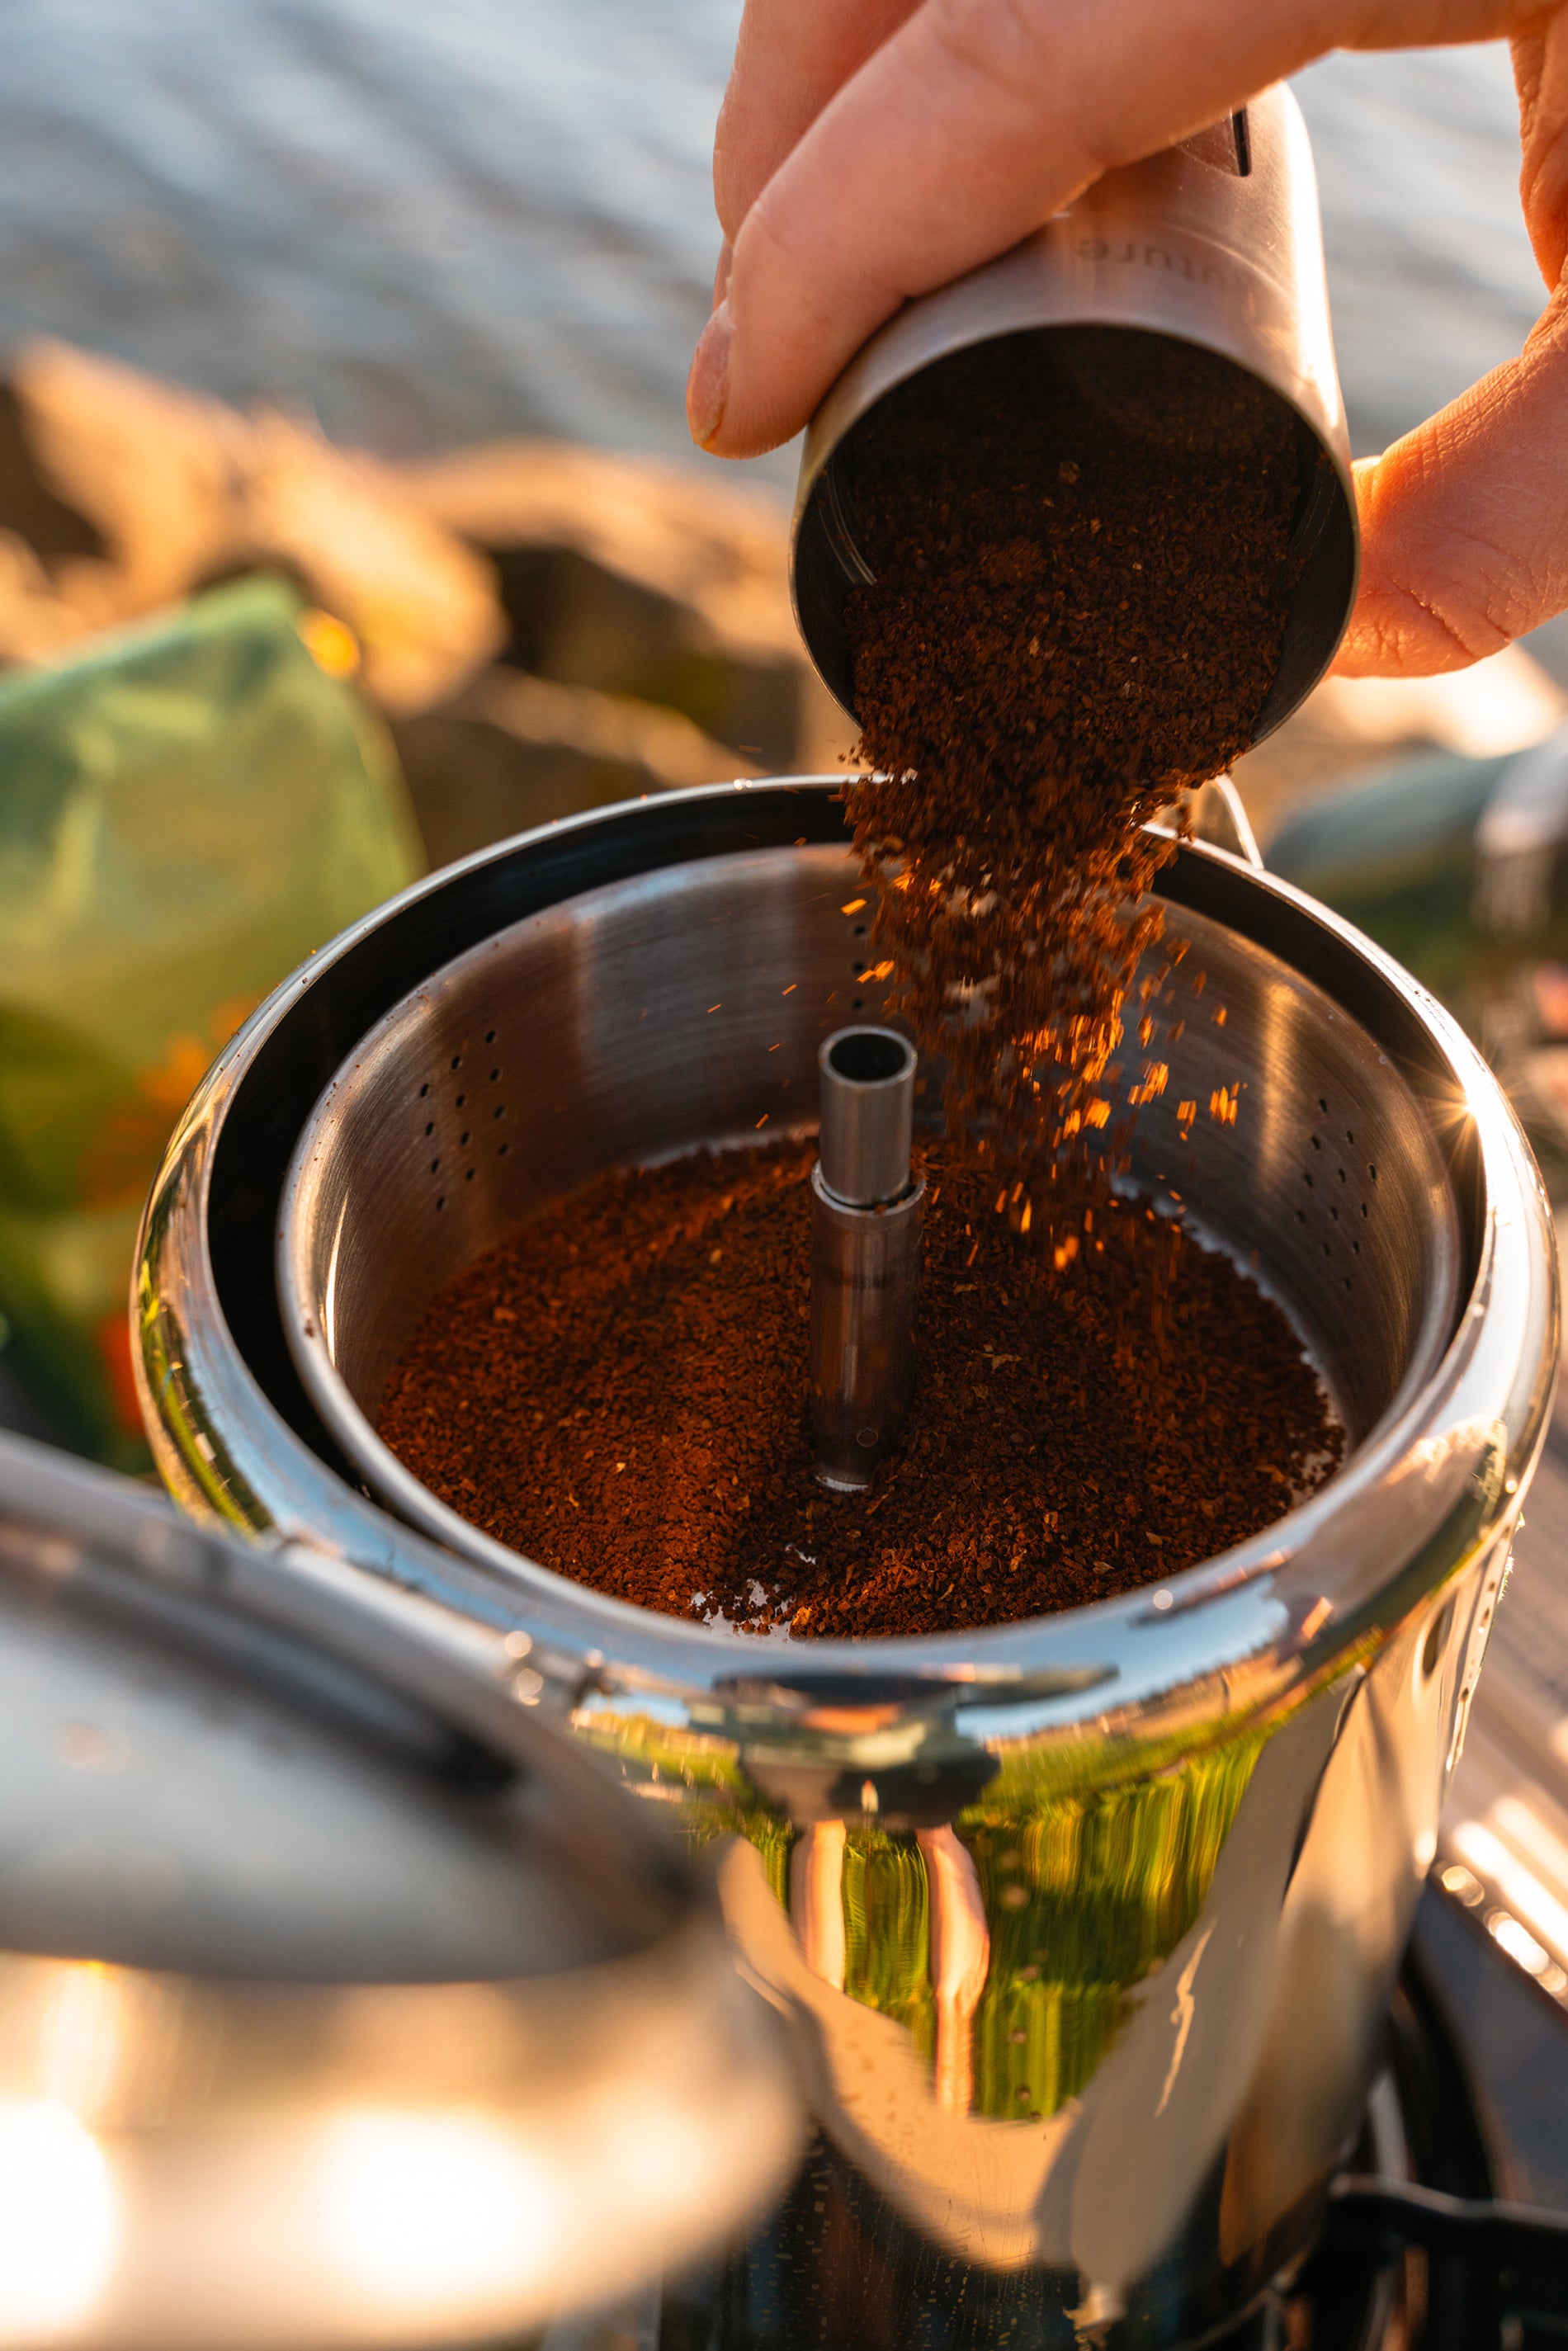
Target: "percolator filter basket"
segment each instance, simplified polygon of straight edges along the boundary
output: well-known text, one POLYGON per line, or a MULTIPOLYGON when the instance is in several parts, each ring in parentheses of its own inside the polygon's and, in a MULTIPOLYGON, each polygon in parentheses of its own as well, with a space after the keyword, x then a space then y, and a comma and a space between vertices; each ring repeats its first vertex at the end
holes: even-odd
MULTIPOLYGON (((532 1215, 607 1169, 789 1131, 814 1120, 818 1043, 849 1019, 881 1017, 882 991, 867 972, 869 917, 848 849, 807 844, 704 858, 610 883, 515 922, 430 975, 371 1029, 323 1092, 299 1139, 281 1203, 277 1268, 285 1329, 311 1403, 371 1489, 405 1518, 455 1548, 495 1549, 417 1482, 374 1434, 388 1378, 433 1301, 449 1280, 532 1215)), ((1290 962, 1206 914, 1170 902, 1159 965, 1178 942, 1187 950, 1149 1008, 1155 1027, 1146 1050, 1128 1040, 1122 1094, 1148 1062, 1166 1067, 1164 1086, 1134 1113, 1128 1178, 1158 1203, 1178 1197, 1191 1224, 1251 1270, 1286 1309, 1329 1388, 1354 1451, 1427 1383, 1456 1325, 1462 1270, 1458 1213, 1430 1111, 1367 1030, 1290 962)))

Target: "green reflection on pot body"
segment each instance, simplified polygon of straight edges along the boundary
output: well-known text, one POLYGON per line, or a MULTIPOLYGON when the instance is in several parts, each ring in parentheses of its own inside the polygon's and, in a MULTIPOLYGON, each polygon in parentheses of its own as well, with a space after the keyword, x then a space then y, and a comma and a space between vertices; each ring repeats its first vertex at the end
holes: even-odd
MULTIPOLYGON (((1113 1752, 1101 1757, 1105 1784, 1086 1785, 1082 1750, 1068 1760, 1010 1744, 983 1798, 958 1815, 953 1827, 976 1872, 990 1947, 984 1984, 969 2021, 969 2112, 998 2119, 1041 2121, 1085 2088, 1123 2027, 1128 1991, 1160 1968, 1196 1918, 1260 1754, 1281 1721, 1253 1721, 1179 1761, 1113 1752)), ((936 2063, 937 2030, 928 1861, 915 1835, 868 1823, 846 1826, 841 1869, 845 1994, 900 2023, 927 2064, 936 2063)), ((700 1847, 740 1833, 759 1851, 775 1896, 789 1912, 791 1857, 804 1834, 758 1797, 727 1740, 674 1729, 648 1716, 618 1715, 580 1723, 641 1792, 674 1798, 687 1841, 700 1847)))

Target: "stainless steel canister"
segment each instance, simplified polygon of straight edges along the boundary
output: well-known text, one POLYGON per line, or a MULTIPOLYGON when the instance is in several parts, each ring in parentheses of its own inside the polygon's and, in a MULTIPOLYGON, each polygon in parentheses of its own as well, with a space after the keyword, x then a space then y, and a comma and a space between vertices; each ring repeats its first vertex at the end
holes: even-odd
POLYGON ((235 1040, 190 1107, 147 1209, 136 1311, 139 1378, 162 1472, 189 1510, 329 1554, 343 1581, 418 1593, 439 1624, 526 1634, 537 1702, 573 1723, 668 1820, 713 1854, 743 1964, 789 2019, 820 2138, 790 2199, 710 2289, 704 2338, 735 2351, 795 2341, 1055 2345, 1092 2325, 1112 2344, 1189 2344, 1260 2307, 1313 2232, 1325 2183, 1354 2135, 1548 1406, 1558 1343, 1555 1251, 1533 1163, 1489 1070, 1438 1006, 1350 927, 1236 856, 1187 844, 1159 876, 1168 926, 1190 946, 1157 1019, 1170 1084, 1148 1102, 1131 1145, 1138 1183, 1260 1270, 1317 1353, 1351 1435, 1345 1464, 1319 1493, 1225 1556, 1061 1616, 916 1640, 759 1643, 608 1602, 489 1540, 419 1486, 375 1437, 377 1388, 440 1283, 534 1207, 604 1167, 809 1118, 823 1037, 880 1012, 834 778, 802 778, 672 796, 525 835, 422 883, 316 956, 235 1040), (292 1352, 271 1266, 279 1231, 292 1352))
MULTIPOLYGON (((872 577, 855 512, 855 465, 878 441, 880 407, 896 388, 961 350, 1023 332, 1055 337, 1066 364, 1092 389, 1103 369, 1083 329, 1193 344, 1229 360, 1272 392, 1297 420, 1299 497, 1288 564, 1292 578, 1280 668, 1255 729, 1259 740, 1281 724, 1326 671, 1354 602, 1359 543, 1348 436, 1331 333, 1315 173, 1306 129, 1294 96, 1281 84, 1186 144, 1106 173, 1081 197, 1006 255, 906 305, 856 356, 828 393, 806 434, 798 486, 791 550, 792 589, 801 633, 822 679, 852 716, 856 705, 843 610, 850 589, 872 577)), ((1108 433, 1119 427, 1118 405, 1138 376, 1123 360, 1100 387, 1108 433)))

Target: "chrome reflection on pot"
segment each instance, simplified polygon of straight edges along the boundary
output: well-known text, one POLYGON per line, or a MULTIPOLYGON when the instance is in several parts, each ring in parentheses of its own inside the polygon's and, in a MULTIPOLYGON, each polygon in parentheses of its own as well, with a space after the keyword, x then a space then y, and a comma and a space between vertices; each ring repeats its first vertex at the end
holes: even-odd
POLYGON ((734 2272, 716 2342, 855 2341, 855 2302, 873 2269, 905 2339, 1056 2341, 1076 2318, 1143 2341, 1186 2342, 1248 2308, 1301 2244, 1367 2087, 1382 2008, 1418 1890, 1551 1388, 1556 1345, 1555 1259, 1533 1165, 1490 1073, 1441 1009, 1346 926, 1235 857, 1186 846, 1160 878, 1170 925, 1190 944, 1161 1019, 1170 1081, 1138 1120, 1134 1172, 1261 1269, 1314 1346, 1354 1438, 1343 1471, 1257 1540, 1159 1585, 1056 1618, 927 1640, 751 1645, 601 1599, 490 1543, 422 1492, 379 1446, 365 1414, 426 1299, 508 1222, 597 1168, 809 1117, 821 1037, 882 1008, 846 904, 847 850, 831 779, 679 794, 509 842, 419 886, 327 950, 255 1017, 197 1096, 148 1209, 140 1295, 141 1374, 163 1471, 192 1510, 330 1546, 377 1591, 388 1577, 425 1595, 433 1620, 525 1629, 541 1692, 701 1842, 716 1841, 727 1908, 749 1970, 789 2013, 823 2139, 809 2183, 734 2272), (298 1149, 283 1253, 309 1394, 294 1374, 266 1260, 298 1149))
POLYGON ((798 2115, 771 2019, 735 1979, 713 1902, 595 1768, 526 1709, 524 1641, 433 1635, 419 1605, 383 1587, 372 1609, 320 1553, 266 1553, 191 1527, 151 1494, 14 1438, 0 1442, 0 2340, 96 2350, 459 2344, 496 2339, 645 2285, 681 2239, 691 2255, 775 2192, 799 2144, 798 2115))

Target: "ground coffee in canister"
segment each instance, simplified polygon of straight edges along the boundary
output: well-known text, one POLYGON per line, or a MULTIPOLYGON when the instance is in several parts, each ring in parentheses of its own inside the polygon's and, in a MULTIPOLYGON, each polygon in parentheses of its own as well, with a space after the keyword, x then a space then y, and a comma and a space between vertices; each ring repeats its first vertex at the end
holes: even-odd
POLYGON ((866 1495, 833 1495, 816 1484, 806 1409, 811 1143, 798 1142, 612 1175, 544 1214, 464 1273, 434 1304, 388 1390, 380 1433, 408 1468, 461 1515, 549 1567, 622 1600, 677 1615, 819 1635, 913 1634, 1008 1621, 1109 1595, 1159 1578, 1253 1534, 1331 1472, 1342 1442, 1283 1313, 1226 1259, 1132 1200, 1080 1207, 1073 1230, 1020 1232, 988 1173, 937 1154, 930 1162, 915 1395, 903 1443, 866 1495))

